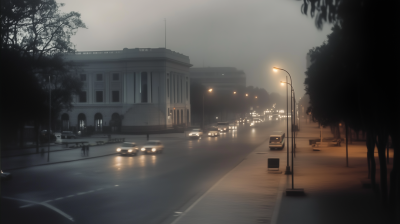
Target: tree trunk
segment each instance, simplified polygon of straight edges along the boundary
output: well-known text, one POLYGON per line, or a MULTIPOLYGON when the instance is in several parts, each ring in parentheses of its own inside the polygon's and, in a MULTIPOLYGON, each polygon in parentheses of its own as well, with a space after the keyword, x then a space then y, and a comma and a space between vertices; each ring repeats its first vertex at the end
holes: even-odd
POLYGON ((36 147, 36 153, 39 153, 39 139, 40 135, 39 130, 39 124, 36 120, 34 123, 34 132, 36 147))
POLYGON ((379 158, 380 168, 380 180, 381 188, 380 186, 381 191, 382 201, 384 207, 387 207, 387 167, 385 153, 387 143, 388 135, 386 131, 387 130, 379 130, 378 133, 378 138, 377 145, 379 158))
POLYGON ((18 139, 18 144, 19 148, 21 148, 22 149, 24 145, 24 128, 25 130, 23 123, 22 125, 21 123, 20 128, 18 139))
POLYGON ((376 183, 375 179, 376 167, 374 155, 375 144, 376 142, 376 137, 375 133, 371 130, 368 130, 367 133, 367 142, 366 140, 367 151, 368 171, 369 171, 368 176, 371 180, 371 185, 373 190, 376 190, 376 183))
POLYGON ((391 134, 391 140, 392 138, 394 156, 393 157, 393 168, 390 174, 390 180, 389 199, 390 207, 395 211, 400 211, 400 158, 400 132, 398 131, 393 131, 391 134))

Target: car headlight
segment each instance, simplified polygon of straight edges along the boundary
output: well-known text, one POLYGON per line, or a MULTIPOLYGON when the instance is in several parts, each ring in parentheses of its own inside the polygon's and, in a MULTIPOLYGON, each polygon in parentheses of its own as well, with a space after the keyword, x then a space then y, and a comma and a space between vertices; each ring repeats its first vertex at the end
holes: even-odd
POLYGON ((226 128, 223 129, 226 130, 226 128))
POLYGON ((118 147, 116 151, 119 152, 122 150, 119 148, 118 147))
POLYGON ((199 134, 196 134, 196 136, 199 136, 199 134))
POLYGON ((130 149, 129 148, 128 152, 132 152, 134 150, 130 149))
POLYGON ((155 152, 156 150, 156 148, 152 148, 152 151, 155 152))
POLYGON ((145 148, 141 148, 141 151, 145 151, 145 148))
POLYGON ((208 135, 211 135, 211 133, 208 133, 208 135))

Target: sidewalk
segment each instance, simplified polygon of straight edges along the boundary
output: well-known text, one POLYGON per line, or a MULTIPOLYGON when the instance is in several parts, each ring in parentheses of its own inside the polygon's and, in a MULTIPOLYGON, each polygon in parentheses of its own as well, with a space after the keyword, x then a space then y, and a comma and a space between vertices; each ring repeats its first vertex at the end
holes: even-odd
MULTIPOLYGON (((367 181, 367 171, 366 148, 364 142, 354 142, 349 147, 349 167, 346 168, 345 145, 333 147, 324 147, 319 151, 313 151, 308 141, 309 138, 319 138, 320 130, 317 123, 308 123, 302 122, 296 140, 296 157, 294 161, 294 188, 303 188, 306 195, 301 197, 286 196, 286 189, 292 187, 292 175, 283 175, 286 167, 286 150, 278 151, 269 150, 267 141, 251 153, 236 167, 228 173, 196 201, 186 206, 186 210, 176 212, 176 218, 171 224, 215 224, 219 223, 240 224, 246 223, 295 224, 357 223, 396 223, 389 220, 380 205, 378 197, 372 193, 372 189, 362 189, 362 181, 367 181), (267 171, 267 158, 280 158, 280 172, 267 171)), ((333 137, 329 128, 323 128, 323 137, 333 137)), ((379 182, 379 167, 377 163, 377 178, 379 182)), ((393 148, 389 156, 393 158, 393 148)), ((392 170, 390 165, 387 170, 392 170)))

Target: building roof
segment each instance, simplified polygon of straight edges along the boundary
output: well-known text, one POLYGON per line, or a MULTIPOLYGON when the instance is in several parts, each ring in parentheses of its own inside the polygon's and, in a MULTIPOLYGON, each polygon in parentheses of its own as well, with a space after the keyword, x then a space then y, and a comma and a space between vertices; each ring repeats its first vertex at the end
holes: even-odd
POLYGON ((71 53, 67 53, 63 54, 64 60, 83 61, 107 61, 140 60, 164 60, 166 59, 175 62, 183 64, 187 66, 191 67, 190 61, 188 56, 173 51, 168 49, 162 48, 136 48, 132 49, 124 48, 123 50, 101 51, 80 51, 71 53))

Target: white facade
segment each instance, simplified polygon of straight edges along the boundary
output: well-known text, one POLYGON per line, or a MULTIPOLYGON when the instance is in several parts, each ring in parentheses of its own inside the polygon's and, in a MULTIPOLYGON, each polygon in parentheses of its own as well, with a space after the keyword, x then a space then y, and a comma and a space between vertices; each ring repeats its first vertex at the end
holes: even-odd
POLYGON ((64 130, 69 126, 81 130, 89 126, 94 126, 96 131, 102 131, 104 126, 111 126, 113 130, 120 129, 124 133, 149 130, 158 130, 178 125, 185 125, 190 124, 190 82, 189 69, 192 65, 190 64, 189 57, 167 49, 161 48, 152 49, 148 48, 129 49, 125 48, 121 51, 102 51, 80 52, 64 55, 64 59, 68 61, 72 60, 81 65, 84 71, 80 76, 84 83, 83 94, 75 97, 72 110, 61 114, 62 125, 64 130))

